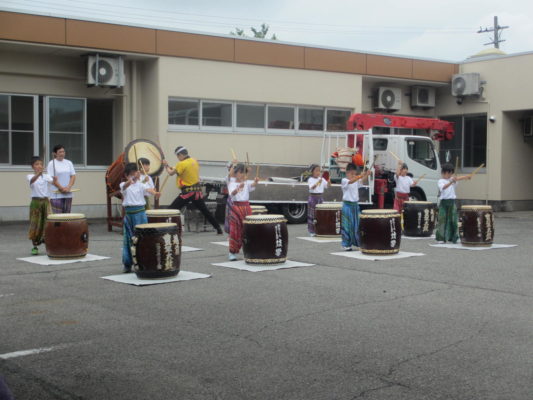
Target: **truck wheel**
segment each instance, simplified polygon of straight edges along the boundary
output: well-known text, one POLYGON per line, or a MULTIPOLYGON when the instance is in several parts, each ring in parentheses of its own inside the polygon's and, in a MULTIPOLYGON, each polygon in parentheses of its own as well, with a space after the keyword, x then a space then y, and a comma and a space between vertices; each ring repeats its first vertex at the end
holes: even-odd
POLYGON ((292 224, 302 223, 306 221, 307 217, 307 204, 301 204, 295 203, 297 204, 286 204, 282 206, 282 211, 283 215, 287 218, 288 222, 292 224))

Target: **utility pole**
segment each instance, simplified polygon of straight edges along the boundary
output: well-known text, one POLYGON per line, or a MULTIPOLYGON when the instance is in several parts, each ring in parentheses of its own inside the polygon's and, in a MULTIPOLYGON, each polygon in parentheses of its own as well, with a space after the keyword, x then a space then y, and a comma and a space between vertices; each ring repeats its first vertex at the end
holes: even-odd
POLYGON ((490 42, 483 45, 494 45, 494 47, 499 49, 499 43, 505 41, 505 40, 500 39, 502 30, 505 29, 509 28, 509 26, 499 26, 498 23, 498 17, 494 15, 494 24, 492 28, 486 28, 484 29, 480 27, 480 30, 476 33, 484 33, 493 32, 493 40, 490 42))

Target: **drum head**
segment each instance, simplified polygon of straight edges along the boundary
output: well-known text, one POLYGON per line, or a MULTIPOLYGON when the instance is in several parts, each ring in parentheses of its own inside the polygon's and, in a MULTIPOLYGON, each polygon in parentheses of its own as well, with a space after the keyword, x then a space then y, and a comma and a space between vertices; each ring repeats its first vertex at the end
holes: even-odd
POLYGON ((157 144, 149 140, 143 139, 137 139, 128 144, 125 149, 125 161, 128 163, 135 163, 138 158, 147 158, 150 162, 150 167, 147 173, 152 176, 156 176, 160 175, 164 168, 162 161, 164 158, 164 154, 157 144))
POLYGON ((391 216, 398 215, 399 217, 399 213, 397 210, 391 209, 370 209, 366 210, 363 210, 361 214, 363 217, 363 215, 370 216, 385 216, 389 217, 391 216))
POLYGON ((157 229, 168 228, 177 227, 177 224, 173 223, 147 223, 145 224, 140 224, 135 226, 135 229, 157 229))
POLYGON ((65 221, 74 220, 85 219, 85 215, 81 213, 65 213, 61 214, 49 214, 47 217, 48 220, 59 221, 65 221))
POLYGON ((432 202, 428 201, 421 201, 411 200, 407 200, 409 201, 405 201, 404 204, 419 204, 424 205, 429 204, 433 204, 432 202))
POLYGON ((318 204, 316 205, 316 209, 327 210, 341 210, 342 208, 342 203, 338 202, 326 202, 324 203, 318 204))
POLYGON ((180 216, 181 214, 179 210, 169 209, 154 209, 150 210, 146 210, 146 216, 163 217, 169 217, 180 216))
POLYGON ((461 205, 461 210, 471 210, 488 211, 492 211, 492 206, 488 205, 463 205, 462 207, 461 205))
POLYGON ((269 214, 263 214, 261 215, 250 215, 245 217, 244 223, 256 224, 259 223, 276 223, 287 222, 287 221, 283 215, 273 214, 267 215, 269 214))

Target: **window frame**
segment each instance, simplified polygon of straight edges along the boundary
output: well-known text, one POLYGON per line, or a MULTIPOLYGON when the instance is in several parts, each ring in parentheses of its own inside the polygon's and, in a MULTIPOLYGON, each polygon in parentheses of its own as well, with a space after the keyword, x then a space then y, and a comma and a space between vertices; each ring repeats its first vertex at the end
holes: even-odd
POLYGON ((199 102, 200 106, 199 111, 199 130, 206 132, 213 132, 230 133, 234 130, 235 120, 235 102, 229 101, 220 100, 200 99, 199 102), (203 111, 204 103, 208 103, 229 104, 231 107, 231 122, 230 126, 212 126, 203 124, 203 111))
POLYGON ((267 130, 266 125, 267 127, 267 103, 244 102, 236 101, 234 103, 234 133, 253 134, 266 134, 267 130), (263 109, 263 128, 252 128, 240 127, 237 125, 238 111, 238 105, 251 106, 261 106, 263 109))

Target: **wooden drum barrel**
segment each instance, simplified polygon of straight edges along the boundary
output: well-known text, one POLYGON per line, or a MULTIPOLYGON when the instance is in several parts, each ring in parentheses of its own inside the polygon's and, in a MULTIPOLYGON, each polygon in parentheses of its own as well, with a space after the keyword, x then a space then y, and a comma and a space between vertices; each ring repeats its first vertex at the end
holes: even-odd
POLYGON ((436 217, 435 204, 428 201, 405 201, 403 208, 403 233, 408 236, 421 237, 427 237, 431 236, 434 230, 436 217))
POLYGON ((360 251, 365 254, 382 255, 387 255, 398 254, 401 241, 401 228, 400 215, 398 211, 389 209, 374 209, 370 210, 363 210, 361 214, 360 223, 360 251))
POLYGON ((55 259, 70 259, 81 258, 87 255, 88 247, 88 225, 84 214, 66 213, 68 214, 52 214, 48 215, 45 230, 45 244, 48 257, 55 259))
POLYGON ((281 215, 251 215, 246 217, 244 221, 243 246, 244 259, 247 264, 274 265, 283 263, 287 260, 288 242, 288 233, 286 224, 287 220, 281 215))
POLYGON ((181 251, 181 247, 178 234, 178 226, 174 223, 150 223, 146 224, 140 224, 135 226, 131 249, 134 267, 134 271, 139 279, 149 279, 168 278, 178 275, 180 269, 181 251))
POLYGON ((180 246, 182 243, 182 229, 181 214, 179 210, 171 209, 154 209, 150 210, 146 210, 147 220, 148 218, 148 223, 174 223, 177 225, 179 234, 180 246))
POLYGON ((268 212, 267 208, 265 206, 261 205, 251 205, 252 215, 254 215, 267 214, 268 212))
POLYGON ((315 210, 315 218, 314 222, 315 232, 318 237, 337 237, 341 235, 341 219, 342 203, 338 202, 329 202, 317 204, 315 210))
POLYGON ((494 236, 494 220, 492 207, 488 205, 465 205, 461 207, 459 214, 459 233, 462 245, 465 246, 485 246, 489 247, 492 245, 494 236))

